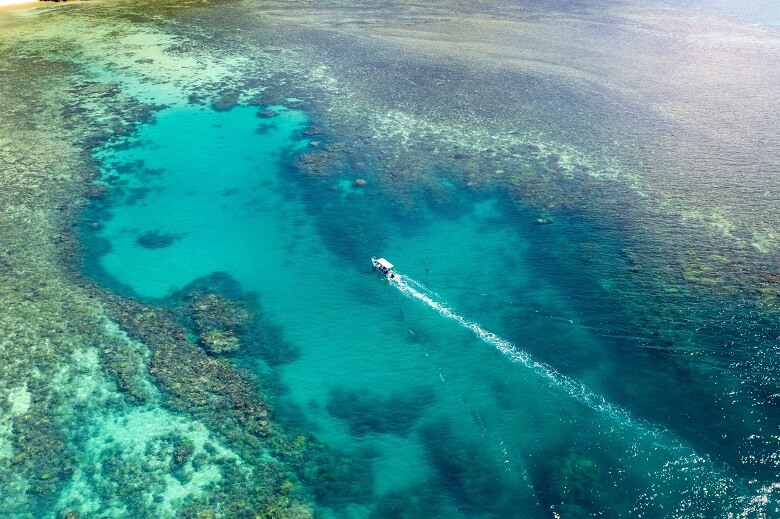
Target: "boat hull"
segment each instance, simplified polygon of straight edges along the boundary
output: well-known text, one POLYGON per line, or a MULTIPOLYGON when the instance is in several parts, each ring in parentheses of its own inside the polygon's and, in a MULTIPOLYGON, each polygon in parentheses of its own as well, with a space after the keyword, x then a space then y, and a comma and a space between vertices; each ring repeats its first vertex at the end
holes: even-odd
POLYGON ((378 260, 372 256, 371 261, 373 266, 375 270, 384 276, 388 280, 395 278, 395 274, 392 269, 382 264, 383 258, 378 260))

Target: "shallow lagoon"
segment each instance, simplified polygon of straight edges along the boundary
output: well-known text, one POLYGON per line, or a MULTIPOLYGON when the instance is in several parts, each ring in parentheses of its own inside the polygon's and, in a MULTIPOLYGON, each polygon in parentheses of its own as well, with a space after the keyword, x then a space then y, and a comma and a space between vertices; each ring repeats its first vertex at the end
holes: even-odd
POLYGON ((145 516, 205 514, 295 516, 382 517, 468 517, 624 515, 772 517, 777 497, 776 267, 772 167, 772 89, 761 66, 771 59, 772 34, 707 15, 691 26, 645 6, 614 6, 611 12, 581 6, 530 13, 499 2, 453 21, 449 7, 405 10, 390 4, 370 13, 332 3, 324 10, 239 4, 190 9, 141 4, 82 4, 21 14, 5 26, 8 67, 38 89, 20 97, 12 74, 1 79, 4 134, 23 131, 29 145, 23 151, 1 140, 4 163, 25 174, 7 178, 3 222, 9 245, 0 265, 5 281, 3 322, 16 339, 3 347, 7 400, 0 426, 0 475, 8 492, 0 500, 0 512, 26 517, 69 513, 145 516), (372 272, 367 258, 379 253, 397 264, 403 283, 389 284, 372 272), (696 76, 694 93, 653 61, 658 44, 670 67, 696 76), (693 55, 706 71, 716 68, 720 118, 711 118, 712 78, 689 67, 693 55), (85 280, 68 240, 81 220, 85 280), (580 37, 548 46, 546 37, 571 31, 580 37), (735 35, 711 48, 709 32, 735 35), (575 66, 551 69, 563 53, 575 66), (754 180, 732 185, 733 171, 754 180), (755 99, 730 95, 751 88, 755 99), (608 48, 612 59, 591 59, 608 48), (749 123, 760 111, 762 126, 749 123))
POLYGON ((321 496, 324 512, 357 517, 413 507, 399 496, 412 494, 427 515, 504 517, 519 509, 528 517, 561 507, 563 514, 596 513, 606 507, 624 515, 639 510, 658 516, 665 507, 723 513, 747 484, 716 459, 697 455, 697 439, 677 430, 673 407, 661 406, 671 419, 664 425, 658 409, 645 409, 636 402, 657 402, 679 369, 641 348, 653 335, 627 324, 603 284, 627 282, 606 272, 588 272, 574 237, 619 262, 624 244, 613 231, 562 213, 539 220, 535 213, 509 204, 498 191, 473 195, 441 176, 448 203, 428 204, 423 199, 415 214, 400 215, 369 183, 358 187, 348 170, 324 181, 311 180, 290 164, 291 158, 323 144, 304 135, 306 113, 281 107, 236 106, 228 112, 193 106, 163 110, 129 139, 113 142, 96 153, 109 194, 93 225, 110 247, 99 259, 98 278, 115 280, 118 290, 160 304, 199 279, 218 272, 238 281, 243 291, 258 294, 264 315, 281 328, 285 340, 296 346, 297 354, 280 362, 247 344, 232 356, 238 365, 261 374, 277 369, 284 390, 276 402, 281 419, 357 460, 369 472, 356 475, 354 501, 337 496, 321 496), (371 271, 368 256, 377 250, 397 263, 402 281, 389 284, 371 271), (489 332, 512 338, 513 345, 489 332))

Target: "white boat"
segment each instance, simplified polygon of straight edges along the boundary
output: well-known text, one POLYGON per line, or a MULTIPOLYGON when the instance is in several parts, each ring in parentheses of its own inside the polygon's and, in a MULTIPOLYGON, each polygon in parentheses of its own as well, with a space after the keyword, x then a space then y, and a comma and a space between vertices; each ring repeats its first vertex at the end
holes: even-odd
POLYGON ((378 258, 372 257, 371 260, 373 265, 375 269, 388 279, 392 279, 395 278, 395 274, 392 269, 393 269, 394 265, 390 263, 390 262, 383 258, 378 258))

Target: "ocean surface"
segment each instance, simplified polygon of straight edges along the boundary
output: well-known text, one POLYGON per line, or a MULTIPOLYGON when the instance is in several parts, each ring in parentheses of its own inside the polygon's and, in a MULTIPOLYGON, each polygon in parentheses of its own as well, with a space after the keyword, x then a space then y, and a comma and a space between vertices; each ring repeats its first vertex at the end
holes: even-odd
MULTIPOLYGON (((15 440, 0 472, 21 464, 31 475, 0 503, 0 515, 20 517, 315 517, 381 518, 780 517, 780 270, 778 224, 780 36, 770 8, 709 10, 713 6, 599 2, 597 6, 486 2, 452 13, 447 5, 273 5, 221 3, 156 9, 155 2, 95 3, 23 12, 0 29, 13 37, 5 46, 20 61, 55 63, 74 87, 68 100, 49 99, 39 115, 6 107, 7 116, 61 128, 82 165, 80 203, 66 222, 80 252, 57 264, 69 282, 106 301, 95 321, 111 339, 89 339, 81 355, 99 357, 106 403, 79 407, 54 398, 57 382, 8 394, 8 436, 25 434, 19 419, 37 399, 73 470, 52 476, 19 460, 15 440), (191 370, 205 389, 226 375, 252 381, 246 402, 227 388, 183 396, 176 374, 186 388, 191 370), (253 432, 254 397, 268 406, 272 433, 253 432), (371 269, 372 255, 394 262, 397 276, 389 281, 371 269), (159 361, 173 342, 192 354, 159 361), (644 41, 669 54, 639 53, 644 41), (128 352, 118 369, 114 349, 128 352), (708 62, 729 70, 715 75, 708 62), (75 427, 69 413, 88 422, 75 427), (237 411, 224 420, 223 406, 237 411), (269 438, 257 451, 252 441, 269 438)), ((13 63, 7 66, 48 84, 56 79, 13 63)))

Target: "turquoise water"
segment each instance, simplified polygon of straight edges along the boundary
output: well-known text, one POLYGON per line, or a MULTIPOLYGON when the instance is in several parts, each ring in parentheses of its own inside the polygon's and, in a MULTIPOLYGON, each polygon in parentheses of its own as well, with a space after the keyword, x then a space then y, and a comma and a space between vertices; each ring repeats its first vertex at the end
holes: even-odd
MULTIPOLYGON (((545 225, 534 210, 509 203, 500 192, 469 192, 440 175, 442 195, 435 204, 421 191, 415 210, 403 209, 368 175, 365 187, 353 187, 354 174, 346 169, 334 178, 308 177, 293 166, 295 155, 314 148, 305 133, 307 113, 274 105, 274 117, 258 117, 266 107, 238 106, 226 112, 192 104, 165 109, 132 137, 111 142, 95 152, 109 196, 86 213, 92 252, 89 273, 122 293, 163 305, 192 282, 218 272, 237 280, 243 290, 257 294, 264 314, 300 352, 280 362, 247 344, 231 358, 244 369, 278 375, 281 382, 275 412, 289 428, 311 434, 364 469, 333 490, 316 496, 324 517, 484 517, 585 516, 610 510, 613 515, 709 517, 749 508, 768 480, 765 465, 741 463, 748 449, 729 440, 770 431, 735 392, 730 406, 710 392, 727 394, 742 383, 707 348, 749 331, 747 324, 733 331, 725 318, 695 337, 696 370, 669 358, 655 346, 653 330, 637 325, 644 312, 654 316, 658 293, 632 286, 620 253, 630 244, 608 225, 595 225, 578 214, 559 212, 545 225), (371 270, 370 255, 382 255, 396 264, 400 279, 390 284, 371 270), (706 381, 695 377, 702 364, 711 368, 706 381)), ((769 340, 772 330, 756 317, 754 343, 769 340)), ((691 331, 712 320, 685 309, 691 331)), ((723 308, 723 301, 702 302, 698 313, 723 308)), ((670 305, 686 305, 679 295, 670 305)))

